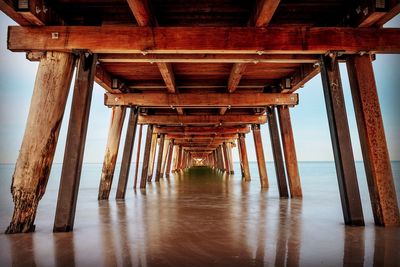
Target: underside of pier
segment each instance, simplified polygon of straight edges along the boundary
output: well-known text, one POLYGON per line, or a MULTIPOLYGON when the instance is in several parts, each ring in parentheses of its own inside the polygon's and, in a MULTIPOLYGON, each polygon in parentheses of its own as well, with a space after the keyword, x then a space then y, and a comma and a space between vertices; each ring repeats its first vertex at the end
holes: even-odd
POLYGON ((140 173, 136 164, 134 187, 145 191, 148 184, 195 166, 206 166, 220 172, 234 174, 232 150, 238 148, 243 184, 251 181, 245 137, 251 132, 254 139, 261 188, 269 188, 269 183, 260 128, 264 123, 268 125, 280 198, 302 198, 302 191, 290 114, 291 108, 301 103, 297 91, 316 75, 321 74, 344 220, 347 225, 364 225, 364 221, 338 63, 346 61, 375 223, 381 226, 400 226, 400 218, 372 64, 376 54, 400 53, 400 28, 386 29, 381 26, 400 12, 400 2, 396 0, 378 1, 367 0, 337 1, 243 0, 169 0, 95 0, 91 1, 75 0, 0 0, 0 9, 20 25, 8 27, 8 49, 14 52, 25 52, 28 60, 40 61, 26 128, 12 183, 12 192, 15 208, 7 233, 33 232, 38 203, 45 192, 74 70, 73 98, 54 225, 54 232, 73 231, 75 213, 94 81, 105 89, 104 104, 110 111, 110 124, 98 194, 98 200, 109 200, 118 153, 123 153, 116 198, 121 200, 125 198, 132 159, 144 162, 140 173), (144 155, 132 156, 136 134, 140 139, 144 128, 144 155), (121 134, 126 134, 123 150, 119 151, 121 134), (126 133, 121 133, 126 116, 128 123, 126 133))

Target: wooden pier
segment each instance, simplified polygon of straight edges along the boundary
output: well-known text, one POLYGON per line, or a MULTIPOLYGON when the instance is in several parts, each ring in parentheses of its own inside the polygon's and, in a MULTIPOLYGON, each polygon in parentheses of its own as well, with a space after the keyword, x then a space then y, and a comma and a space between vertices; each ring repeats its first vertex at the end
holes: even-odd
POLYGON ((125 199, 129 177, 137 126, 141 142, 142 126, 146 125, 144 155, 137 154, 135 162, 143 161, 142 171, 135 166, 135 185, 146 191, 146 185, 196 165, 204 165, 229 175, 234 174, 232 150, 238 148, 243 184, 251 180, 245 137, 252 131, 255 145, 261 189, 269 186, 260 126, 268 125, 280 198, 299 198, 303 195, 290 116, 291 108, 302 103, 297 91, 314 76, 321 74, 330 132, 345 223, 349 225, 364 225, 363 215, 339 70, 339 61, 347 65, 372 207, 376 226, 400 226, 400 218, 372 65, 375 54, 400 53, 400 29, 385 29, 381 26, 400 12, 400 2, 396 0, 380 1, 301 1, 297 4, 283 0, 236 1, 232 0, 201 1, 161 0, 80 1, 0 0, 0 9, 21 26, 9 26, 7 43, 9 51, 26 53, 28 61, 40 61, 35 84, 27 124, 11 187, 15 208, 7 234, 35 231, 35 216, 40 200, 45 193, 72 78, 75 70, 74 91, 54 226, 54 231, 72 231, 73 227, 94 81, 104 88, 104 105, 110 108, 110 124, 102 171, 99 176, 98 200, 108 200, 114 176, 118 177, 117 199, 125 199), (126 134, 120 174, 114 174, 122 134, 126 134), (121 133, 126 116, 128 123, 126 133, 121 133))

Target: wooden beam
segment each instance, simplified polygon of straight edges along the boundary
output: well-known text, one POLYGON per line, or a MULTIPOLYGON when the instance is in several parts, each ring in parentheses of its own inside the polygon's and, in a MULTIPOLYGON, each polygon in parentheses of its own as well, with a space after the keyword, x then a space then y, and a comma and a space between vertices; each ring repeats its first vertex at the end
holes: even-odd
POLYGON ((131 163, 134 143, 135 139, 138 118, 139 116, 139 109, 131 106, 126 135, 123 153, 121 165, 119 178, 117 190, 116 195, 116 199, 125 199, 126 190, 128 181, 131 163))
POLYGON ((268 107, 267 110, 268 121, 270 137, 271 142, 271 146, 273 154, 274 163, 276 174, 279 192, 280 197, 285 198, 289 197, 285 172, 282 151, 279 133, 278 124, 276 116, 275 107, 268 107))
POLYGON ((211 108, 228 106, 235 107, 264 107, 270 105, 298 105, 298 94, 264 93, 237 93, 233 94, 223 93, 182 93, 178 94, 158 93, 138 93, 114 94, 106 93, 104 103, 107 106, 130 106, 153 107, 162 107, 166 108, 177 107, 213 107, 211 108))
POLYGON ((214 115, 140 115, 138 122, 140 124, 168 125, 203 125, 210 124, 214 125, 251 124, 255 123, 258 124, 263 124, 267 121, 265 115, 214 115))
POLYGON ((125 54, 119 53, 117 54, 103 54, 99 55, 99 62, 110 63, 157 63, 161 62, 166 63, 253 63, 251 64, 260 63, 283 64, 302 63, 307 63, 312 64, 319 61, 319 55, 307 54, 233 54, 153 54, 149 53, 139 54, 125 54))
MULTIPOLYGON (((165 173, 167 157, 168 152, 169 154, 168 148, 169 150, 169 140, 165 139, 167 138, 165 137, 164 145, 163 149, 162 160, 161 166, 160 177, 163 178, 165 173)), ((164 135, 166 136, 165 133, 164 135)))
POLYGON ((165 138, 165 134, 161 134, 160 137, 159 147, 158 151, 158 155, 156 171, 155 181, 158 182, 159 182, 161 175, 161 170, 163 157, 164 149, 165 138))
POLYGON ((149 167, 147 176, 147 180, 150 182, 152 179, 154 171, 155 159, 157 147, 158 134, 154 132, 153 132, 151 140, 150 154, 149 161, 149 167))
POLYGON ((19 14, 27 21, 32 25, 42 26, 47 25, 63 25, 64 23, 63 19, 48 5, 45 0, 16 0, 16 9, 19 14))
POLYGON ((357 178, 352 148, 345 104, 342 88, 338 62, 334 56, 332 57, 326 56, 322 57, 321 71, 321 75, 326 106, 329 125, 335 161, 336 170, 341 198, 344 220, 347 225, 364 225, 363 215, 359 190, 358 187, 357 178))
POLYGON ((30 26, 31 24, 31 22, 26 19, 18 12, 17 11, 15 7, 16 5, 16 0, 0 0, 0 10, 2 11, 9 17, 17 23, 22 26, 30 26))
POLYGON ((258 167, 259 173, 260 178, 261 188, 267 188, 269 187, 268 182, 268 178, 266 166, 265 161, 264 153, 260 129, 260 125, 258 124, 253 124, 252 127, 254 142, 255 149, 256 153, 258 167))
POLYGON ((144 151, 143 161, 142 168, 142 172, 141 176, 140 187, 141 189, 145 189, 147 184, 147 176, 149 167, 149 163, 151 146, 151 142, 153 130, 153 125, 148 125, 146 137, 146 141, 144 151))
MULTIPOLYGON (((228 142, 227 144, 228 154, 229 166, 230 174, 234 174, 234 168, 232 152, 232 143, 228 142)), ((234 139, 238 139, 236 138, 238 137, 234 138, 234 139)))
POLYGON ((180 107, 176 107, 176 108, 178 115, 184 115, 184 108, 180 107))
POLYGON ((136 164, 135 169, 134 184, 133 188, 136 189, 137 185, 138 172, 139 168, 140 154, 141 149, 141 145, 142 135, 143 125, 140 125, 139 131, 138 144, 137 149, 136 164))
POLYGON ((166 177, 168 178, 170 174, 171 170, 171 166, 174 150, 174 140, 170 140, 169 142, 169 146, 167 160, 165 174, 166 177))
POLYGON ((237 139, 239 135, 235 134, 208 134, 198 135, 194 135, 186 134, 188 135, 171 134, 167 134, 166 138, 169 139, 173 139, 177 140, 182 139, 188 140, 193 139, 201 140, 199 139, 212 139, 216 140, 221 139, 237 139))
POLYGON ((290 53, 299 54, 303 53, 322 54, 327 52, 340 50, 344 53, 352 53, 362 51, 367 51, 379 53, 393 53, 400 52, 400 29, 341 28, 327 27, 293 27, 243 28, 211 27, 169 27, 155 28, 122 26, 71 26, 67 27, 59 26, 28 27, 14 26, 8 27, 8 48, 13 51, 45 51, 49 50, 71 52, 77 49, 87 49, 95 53, 118 53, 122 52, 129 53, 220 53, 224 54, 237 53, 251 54, 260 53, 290 53))
POLYGON ((241 144, 238 146, 240 150, 241 160, 243 171, 243 180, 246 181, 250 181, 251 179, 249 165, 247 153, 247 151, 245 139, 245 134, 241 133, 239 136, 238 142, 241 144))
POLYGON ((154 131, 155 133, 178 134, 200 135, 209 134, 229 134, 248 133, 251 129, 247 126, 239 126, 211 127, 182 127, 171 126, 167 127, 155 127, 154 131))
POLYGON ((302 87, 310 80, 320 73, 320 67, 315 64, 302 64, 294 74, 286 78, 291 80, 290 81, 290 87, 288 88, 283 87, 282 93, 294 93, 294 92, 302 87))
POLYGON ((287 172, 289 188, 291 197, 300 198, 302 197, 302 193, 300 177, 298 166, 296 153, 293 133, 292 128, 289 108, 286 106, 278 106, 279 122, 281 136, 284 155, 285 157, 286 172, 287 172))
POLYGON ((219 115, 224 115, 228 109, 228 107, 223 107, 219 109, 219 115))
POLYGON ((113 85, 113 79, 109 73, 99 64, 96 67, 95 82, 105 89, 107 92, 117 94, 117 93, 121 93, 121 90, 118 88, 114 88, 113 85))
POLYGON ((113 107, 112 110, 111 119, 108 138, 105 153, 100 183, 99 189, 98 200, 108 200, 111 188, 117 159, 121 135, 123 124, 125 117, 125 107, 113 107))
POLYGON ((74 224, 76 206, 82 167, 89 116, 91 103, 97 55, 87 55, 80 53, 75 79, 73 98, 71 106, 71 112, 68 126, 68 130, 63 162, 58 195, 56 211, 53 230, 55 232, 68 232, 73 230, 74 224))
POLYGON ((230 166, 229 162, 228 153, 227 143, 225 142, 223 142, 223 144, 221 146, 223 152, 224 158, 224 167, 227 173, 229 174, 230 172, 230 166))
POLYGON ((268 25, 272 18, 280 2, 280 0, 257 0, 254 12, 250 20, 249 21, 249 26, 264 27, 268 25))
POLYGON ((9 226, 6 231, 7 234, 30 232, 34 231, 35 227, 34 222, 39 201, 44 195, 52 164, 64 112, 72 77, 74 64, 74 59, 73 55, 66 53, 52 52, 48 52, 44 58, 40 61, 35 83, 27 122, 21 147, 14 171, 11 188, 14 202, 14 212, 9 226))
POLYGON ((352 6, 350 14, 348 16, 351 21, 351 24, 356 27, 381 27, 387 22, 394 17, 400 12, 400 2, 397 0, 380 1, 378 0, 360 0, 355 2, 352 6))
POLYGON ((245 71, 247 64, 241 63, 235 63, 232 68, 228 82, 228 86, 227 86, 229 94, 235 91, 240 82, 240 80, 245 71))
POLYGON ((169 93, 176 93, 176 88, 175 79, 173 71, 172 64, 170 63, 158 62, 157 65, 159 69, 163 79, 165 83, 169 93))
POLYGON ((400 221, 399 208, 398 206, 390 159, 386 142, 384 128, 377 91, 372 64, 369 55, 357 56, 348 57, 347 64, 353 101, 364 162, 365 169, 367 178, 375 224, 382 226, 400 226, 400 221))
POLYGON ((147 0, 127 0, 129 6, 139 26, 149 26, 154 25, 157 23, 156 22, 150 11, 149 1, 147 0))

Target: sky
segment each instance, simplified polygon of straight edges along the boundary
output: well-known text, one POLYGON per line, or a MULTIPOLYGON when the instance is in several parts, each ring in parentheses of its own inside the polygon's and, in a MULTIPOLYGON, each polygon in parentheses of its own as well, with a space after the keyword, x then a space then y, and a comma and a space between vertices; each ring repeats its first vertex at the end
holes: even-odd
MULTIPOLYGON (((6 49, 7 26, 17 24, 0 11, 0 163, 15 163, 23 137, 38 64, 25 59, 25 53, 12 53, 6 49)), ((318 75, 299 90, 299 105, 291 109, 291 116, 298 161, 333 161, 332 148, 320 76, 318 75)), ((389 152, 391 160, 400 160, 400 102, 400 55, 378 55, 373 64, 389 152)), ((104 106, 103 101, 104 90, 99 85, 95 84, 94 88, 86 142, 84 162, 89 163, 102 163, 106 144, 110 117, 110 109, 104 106)), ((354 156, 356 161, 361 161, 362 157, 346 68, 345 64, 340 64, 341 75, 347 110, 354 156)), ((61 129, 54 162, 62 163, 71 103, 72 89, 70 93, 61 129)), ((267 125, 262 125, 261 129, 265 156, 267 161, 273 161, 270 139, 267 125)), ((249 160, 256 161, 253 138, 250 132, 246 138, 249 160)), ((120 147, 120 151, 118 161, 120 161, 124 142, 128 116, 126 116, 120 147)), ((385 27, 400 27, 400 15, 391 20, 385 27)), ((233 150, 234 161, 238 161, 237 149, 233 150)), ((136 155, 137 141, 135 143, 133 155, 136 155)), ((142 145, 144 141, 145 131, 144 127, 142 145)))

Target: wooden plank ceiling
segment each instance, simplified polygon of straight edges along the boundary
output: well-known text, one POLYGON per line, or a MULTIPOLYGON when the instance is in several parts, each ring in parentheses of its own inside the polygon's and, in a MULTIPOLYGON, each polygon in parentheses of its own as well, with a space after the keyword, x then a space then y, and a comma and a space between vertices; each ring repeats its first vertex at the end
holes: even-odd
MULTIPOLYGON (((251 0, 57 0, 47 1, 48 16, 35 15, 34 8, 30 7, 22 12, 15 12, 15 7, 19 1, 14 0, 0 0, 0 9, 22 25, 106 26, 111 25, 158 27, 287 27, 373 27, 381 25, 399 12, 400 4, 395 0, 389 0, 382 6, 381 1, 357 0, 251 0)), ((317 74, 319 69, 316 63, 321 55, 305 53, 301 54, 278 53, 266 54, 261 53, 252 54, 246 53, 170 54, 124 53, 113 54, 100 53, 96 76, 96 81, 110 93, 151 93, 192 94, 201 93, 236 94, 240 97, 243 94, 272 93, 292 93, 317 74)), ((230 116, 229 125, 235 125, 231 115, 239 115, 256 116, 265 115, 265 107, 222 106, 180 106, 174 107, 170 105, 163 108, 147 106, 140 111, 146 116, 183 115, 197 116, 210 115, 221 116, 210 119, 211 126, 223 115, 230 116)), ((159 121, 160 117, 153 118, 147 117, 147 121, 159 121)), ((244 127, 247 123, 238 121, 236 126, 244 127)), ((199 124, 184 123, 188 128, 199 124)), ((30 3, 41 3, 41 0, 30 1, 30 3)), ((173 125, 177 123, 179 117, 175 117, 173 125)), ((245 117, 248 122, 254 117, 245 117)), ((192 121, 188 119, 178 121, 192 121)))

